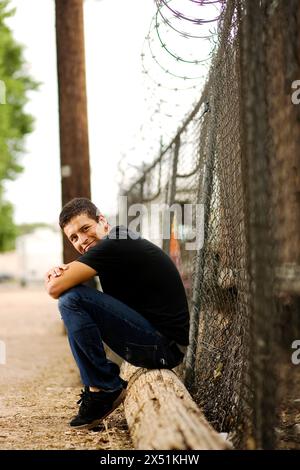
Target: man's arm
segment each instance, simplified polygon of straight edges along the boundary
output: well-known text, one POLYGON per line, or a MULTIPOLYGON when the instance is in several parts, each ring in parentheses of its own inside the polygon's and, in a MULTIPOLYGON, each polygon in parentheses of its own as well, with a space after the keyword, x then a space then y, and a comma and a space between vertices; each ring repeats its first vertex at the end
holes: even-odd
POLYGON ((88 280, 98 273, 92 268, 83 263, 75 261, 68 264, 68 269, 64 270, 58 277, 50 276, 50 278, 47 272, 45 279, 45 287, 47 291, 50 296, 56 299, 64 292, 69 289, 88 280))

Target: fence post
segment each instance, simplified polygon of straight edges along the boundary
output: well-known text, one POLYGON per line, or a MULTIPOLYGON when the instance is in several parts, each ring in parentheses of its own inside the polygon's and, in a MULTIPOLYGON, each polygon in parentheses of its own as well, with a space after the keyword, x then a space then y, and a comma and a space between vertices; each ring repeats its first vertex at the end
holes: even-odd
MULTIPOLYGON (((180 134, 176 134, 175 143, 172 161, 172 166, 171 171, 170 180, 168 184, 167 202, 166 216, 168 215, 167 213, 170 209, 171 205, 174 203, 176 195, 176 182, 178 161, 180 146, 180 134)), ((174 217, 174 212, 169 212, 170 219, 168 227, 168 235, 166 239, 164 236, 166 233, 165 227, 167 226, 167 217, 163 216, 163 248, 166 253, 170 255, 170 233, 174 217)))
POLYGON ((212 96, 209 107, 211 118, 208 141, 208 145, 202 193, 200 192, 201 185, 199 180, 199 193, 197 197, 197 204, 201 201, 204 205, 204 241, 203 246, 196 254, 191 307, 190 326, 190 341, 186 356, 185 371, 185 384, 188 388, 192 388, 194 383, 196 354, 199 330, 199 322, 201 306, 201 300, 200 291, 203 280, 203 275, 204 271, 206 242, 207 241, 209 217, 211 208, 211 201, 213 186, 213 175, 215 156, 215 146, 216 134, 215 121, 216 119, 213 98, 212 96))

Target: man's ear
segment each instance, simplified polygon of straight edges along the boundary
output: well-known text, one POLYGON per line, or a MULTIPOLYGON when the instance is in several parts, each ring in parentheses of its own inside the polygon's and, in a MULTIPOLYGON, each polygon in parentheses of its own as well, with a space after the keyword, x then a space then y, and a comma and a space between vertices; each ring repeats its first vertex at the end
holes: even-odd
POLYGON ((100 214, 98 218, 98 223, 102 222, 103 224, 104 229, 107 233, 109 229, 109 224, 105 216, 101 214, 100 214))
POLYGON ((98 217, 98 223, 101 223, 101 221, 104 225, 104 227, 107 231, 108 227, 108 223, 105 217, 103 216, 105 215, 100 214, 98 217))

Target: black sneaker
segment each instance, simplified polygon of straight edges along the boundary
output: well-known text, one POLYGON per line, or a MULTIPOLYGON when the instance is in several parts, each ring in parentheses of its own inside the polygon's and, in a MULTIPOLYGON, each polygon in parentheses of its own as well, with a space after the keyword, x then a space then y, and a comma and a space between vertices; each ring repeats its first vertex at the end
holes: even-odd
POLYGON ((97 392, 90 392, 88 387, 81 391, 81 397, 77 404, 80 404, 79 412, 70 422, 71 427, 91 429, 96 426, 113 411, 125 400, 127 383, 122 381, 122 388, 112 392, 103 391, 97 392))

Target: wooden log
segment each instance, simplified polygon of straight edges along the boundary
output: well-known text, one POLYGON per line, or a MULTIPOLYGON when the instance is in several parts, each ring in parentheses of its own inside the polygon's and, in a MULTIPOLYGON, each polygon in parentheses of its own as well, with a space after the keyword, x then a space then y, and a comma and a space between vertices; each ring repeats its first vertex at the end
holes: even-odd
POLYGON ((173 371, 165 369, 148 370, 134 367, 127 363, 124 363, 121 370, 122 377, 129 381, 127 395, 124 402, 125 415, 135 449, 152 450, 222 450, 231 448, 230 444, 223 439, 211 426, 206 420, 181 381, 173 371))

